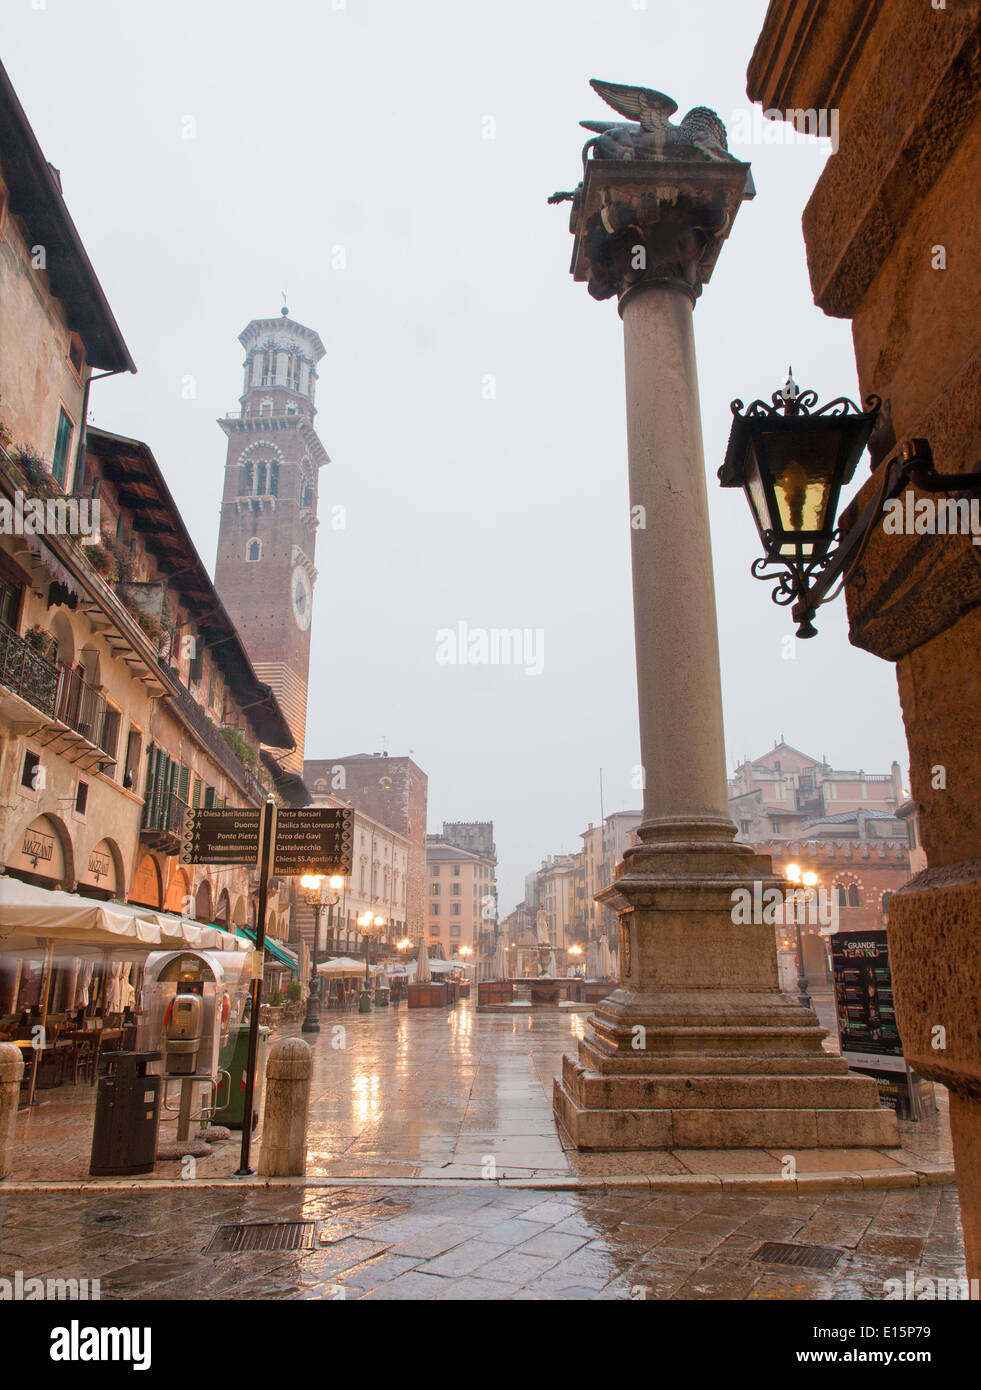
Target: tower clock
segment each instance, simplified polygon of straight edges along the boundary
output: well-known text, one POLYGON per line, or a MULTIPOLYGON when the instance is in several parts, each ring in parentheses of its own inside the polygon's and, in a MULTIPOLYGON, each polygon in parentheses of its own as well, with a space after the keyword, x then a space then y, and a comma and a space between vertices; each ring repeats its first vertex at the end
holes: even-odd
POLYGON ((215 577, 216 587, 241 636, 259 678, 272 688, 296 738, 296 751, 281 761, 288 769, 302 774, 312 613, 317 573, 315 565, 319 468, 330 461, 314 427, 317 365, 326 351, 317 333, 291 319, 284 307, 279 318, 252 320, 239 337, 245 351, 243 392, 239 412, 218 421, 228 440, 215 577))

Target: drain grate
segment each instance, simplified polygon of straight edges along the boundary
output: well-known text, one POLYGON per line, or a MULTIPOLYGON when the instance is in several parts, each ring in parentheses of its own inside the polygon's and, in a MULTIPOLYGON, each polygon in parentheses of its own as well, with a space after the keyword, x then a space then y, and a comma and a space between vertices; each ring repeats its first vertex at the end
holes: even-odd
POLYGON ((752 1256, 753 1260, 769 1262, 798 1267, 824 1270, 833 1268, 844 1252, 836 1248, 818 1245, 784 1243, 778 1242, 766 1242, 752 1256))
POLYGON ((245 1251, 285 1251, 313 1249, 316 1230, 316 1221, 299 1221, 224 1225, 217 1228, 204 1253, 237 1253, 245 1251))

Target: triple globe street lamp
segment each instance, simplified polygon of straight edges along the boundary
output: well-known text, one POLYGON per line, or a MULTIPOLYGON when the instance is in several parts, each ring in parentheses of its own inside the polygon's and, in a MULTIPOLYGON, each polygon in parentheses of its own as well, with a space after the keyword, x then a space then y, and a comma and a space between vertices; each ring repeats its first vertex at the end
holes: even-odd
MULTIPOLYGON (((797 984, 799 1003, 806 1008, 811 1008, 811 1001, 808 989, 807 973, 804 960, 803 939, 801 929, 800 904, 796 892, 791 894, 793 903, 794 923, 796 931, 797 965, 798 978, 797 984)), ((802 871, 797 864, 789 864, 785 870, 786 877, 796 886, 802 886, 807 889, 816 890, 818 883, 818 876, 812 871, 802 871)), ((805 894, 805 904, 811 900, 805 894)))
MULTIPOLYGON (((379 915, 375 915, 369 910, 357 918, 357 926, 365 942, 365 972, 364 993, 368 998, 367 1008, 370 1008, 371 979, 370 975, 371 955, 371 941, 373 937, 380 936, 386 926, 386 919, 379 915)), ((363 1001, 362 1007, 363 1011, 365 1006, 363 1001)))
POLYGON ((311 977, 307 1000, 307 1011, 300 1031, 306 1033, 319 1033, 321 1002, 320 995, 321 983, 318 970, 319 960, 320 918, 325 907, 331 910, 339 903, 344 884, 344 877, 336 874, 330 877, 325 888, 323 875, 310 874, 301 876, 300 883, 307 904, 314 910, 313 948, 311 955, 311 977))

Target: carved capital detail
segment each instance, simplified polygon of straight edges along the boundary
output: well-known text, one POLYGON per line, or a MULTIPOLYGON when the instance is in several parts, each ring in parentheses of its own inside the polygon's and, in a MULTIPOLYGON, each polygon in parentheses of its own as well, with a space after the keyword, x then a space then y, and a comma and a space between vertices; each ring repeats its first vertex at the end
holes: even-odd
POLYGON ((640 285, 660 285, 683 292, 695 303, 712 271, 741 202, 754 194, 748 165, 734 161, 714 164, 699 161, 650 161, 588 160, 584 179, 574 197, 570 227, 576 239, 571 270, 576 280, 586 281, 590 294, 599 300, 623 296, 640 285))

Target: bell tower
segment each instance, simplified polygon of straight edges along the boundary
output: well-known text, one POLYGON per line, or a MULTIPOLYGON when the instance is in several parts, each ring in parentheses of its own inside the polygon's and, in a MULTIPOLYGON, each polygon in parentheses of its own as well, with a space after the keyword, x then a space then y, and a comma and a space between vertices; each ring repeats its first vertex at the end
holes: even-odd
POLYGON ((218 421, 228 440, 215 576, 216 589, 240 633, 258 677, 272 688, 294 735, 297 750, 281 760, 286 768, 302 775, 313 594, 317 577, 315 557, 319 468, 330 461, 314 427, 317 364, 326 352, 318 334, 291 319, 285 306, 278 318, 252 320, 238 338, 245 350, 243 391, 238 412, 218 421))

